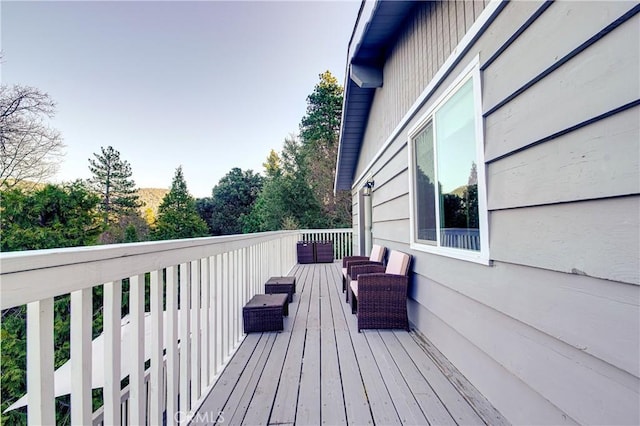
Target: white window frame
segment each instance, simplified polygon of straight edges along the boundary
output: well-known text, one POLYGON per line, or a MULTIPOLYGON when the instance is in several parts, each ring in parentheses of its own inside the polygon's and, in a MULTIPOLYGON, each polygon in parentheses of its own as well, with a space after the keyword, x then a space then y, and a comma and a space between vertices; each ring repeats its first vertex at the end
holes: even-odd
MULTIPOLYGON (((478 56, 464 69, 439 98, 421 115, 417 123, 408 130, 409 182, 410 220, 410 245, 411 249, 478 263, 490 266, 489 247, 489 230, 486 191, 486 179, 484 153, 484 120, 482 116, 481 89, 481 78, 479 66, 479 58, 478 56), (435 197, 436 208, 437 240, 435 245, 418 241, 415 228, 417 212, 415 182, 415 152, 414 143, 417 136, 423 131, 439 109, 470 79, 473 80, 473 92, 475 117, 476 157, 478 188, 478 203, 480 246, 479 251, 440 246, 439 197, 435 197)), ((434 143, 435 170, 437 175, 437 147, 434 143)))

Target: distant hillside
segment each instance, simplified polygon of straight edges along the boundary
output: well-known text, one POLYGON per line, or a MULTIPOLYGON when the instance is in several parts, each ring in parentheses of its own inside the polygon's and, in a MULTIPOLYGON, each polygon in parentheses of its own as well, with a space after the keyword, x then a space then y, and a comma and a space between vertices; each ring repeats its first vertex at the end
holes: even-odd
POLYGON ((144 217, 145 209, 151 208, 154 217, 157 217, 158 209, 162 201, 165 196, 169 191, 169 189, 153 188, 139 188, 137 193, 142 203, 140 210, 144 217))

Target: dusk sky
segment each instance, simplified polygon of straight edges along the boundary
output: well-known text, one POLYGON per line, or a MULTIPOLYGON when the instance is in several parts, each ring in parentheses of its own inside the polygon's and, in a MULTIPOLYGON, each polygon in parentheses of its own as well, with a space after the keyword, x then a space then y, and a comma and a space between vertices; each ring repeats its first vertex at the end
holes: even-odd
POLYGON ((343 86, 348 44, 360 5, 360 0, 339 1, 179 2, 120 1, 22 2, 1 1, 2 83, 33 86, 48 93, 57 104, 57 114, 49 123, 63 134, 66 153, 55 182, 89 178, 88 159, 102 147, 112 145, 131 166, 137 187, 169 188, 176 168, 182 164, 189 191, 196 197, 210 196, 219 179, 234 167, 263 173, 262 164, 272 148, 280 152, 285 137, 296 132, 306 109, 306 99, 325 70, 331 71, 343 86))

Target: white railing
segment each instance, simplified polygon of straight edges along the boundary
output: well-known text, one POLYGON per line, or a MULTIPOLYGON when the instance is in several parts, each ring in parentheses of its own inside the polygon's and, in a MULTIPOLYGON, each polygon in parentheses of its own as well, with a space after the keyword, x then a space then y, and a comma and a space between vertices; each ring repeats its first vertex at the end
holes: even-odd
POLYGON ((339 260, 346 256, 352 255, 353 242, 352 239, 353 233, 351 228, 343 228, 341 229, 327 229, 305 230, 301 231, 300 237, 300 241, 309 241, 313 242, 322 241, 332 241, 333 243, 334 259, 339 260))
POLYGON ((263 292, 263 284, 271 276, 284 275, 296 264, 296 242, 303 239, 333 240, 337 259, 350 253, 351 229, 335 230, 287 231, 157 242, 4 253, 0 253, 1 310, 27 304, 27 360, 28 424, 55 424, 53 297, 70 293, 71 327, 71 424, 163 424, 163 417, 170 425, 187 419, 196 411, 225 364, 243 339, 242 307, 254 294, 263 292), (103 407, 92 413, 92 288, 104 284, 103 318, 104 362, 103 407), (129 283, 129 337, 121 341, 124 334, 121 315, 122 283, 127 278, 129 283), (145 282, 150 282, 150 313, 145 313, 145 282), (121 380, 127 374, 129 383, 121 390, 121 380), (131 366, 128 371, 120 370, 123 363, 131 366), (150 367, 145 370, 145 360, 150 360, 150 367), (145 337, 145 315, 148 319, 145 337))

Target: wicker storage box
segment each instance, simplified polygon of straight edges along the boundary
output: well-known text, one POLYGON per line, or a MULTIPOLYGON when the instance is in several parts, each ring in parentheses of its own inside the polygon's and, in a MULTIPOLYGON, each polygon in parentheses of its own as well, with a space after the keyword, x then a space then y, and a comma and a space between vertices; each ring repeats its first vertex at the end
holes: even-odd
POLYGON ((265 294, 271 294, 284 293, 288 294, 288 301, 290 304, 293 300, 293 295, 296 291, 295 286, 296 279, 295 276, 280 276, 278 277, 271 277, 265 284, 265 294))
POLYGON ((269 295, 255 295, 243 308, 243 324, 245 333, 269 331, 279 331, 283 329, 283 315, 288 317, 288 294, 271 294, 269 295))
POLYGON ((321 241, 315 242, 315 262, 320 263, 330 263, 334 261, 333 246, 333 242, 329 240, 330 241, 321 241))
POLYGON ((306 242, 302 241, 297 243, 297 262, 300 264, 305 264, 314 263, 314 242, 306 242))

